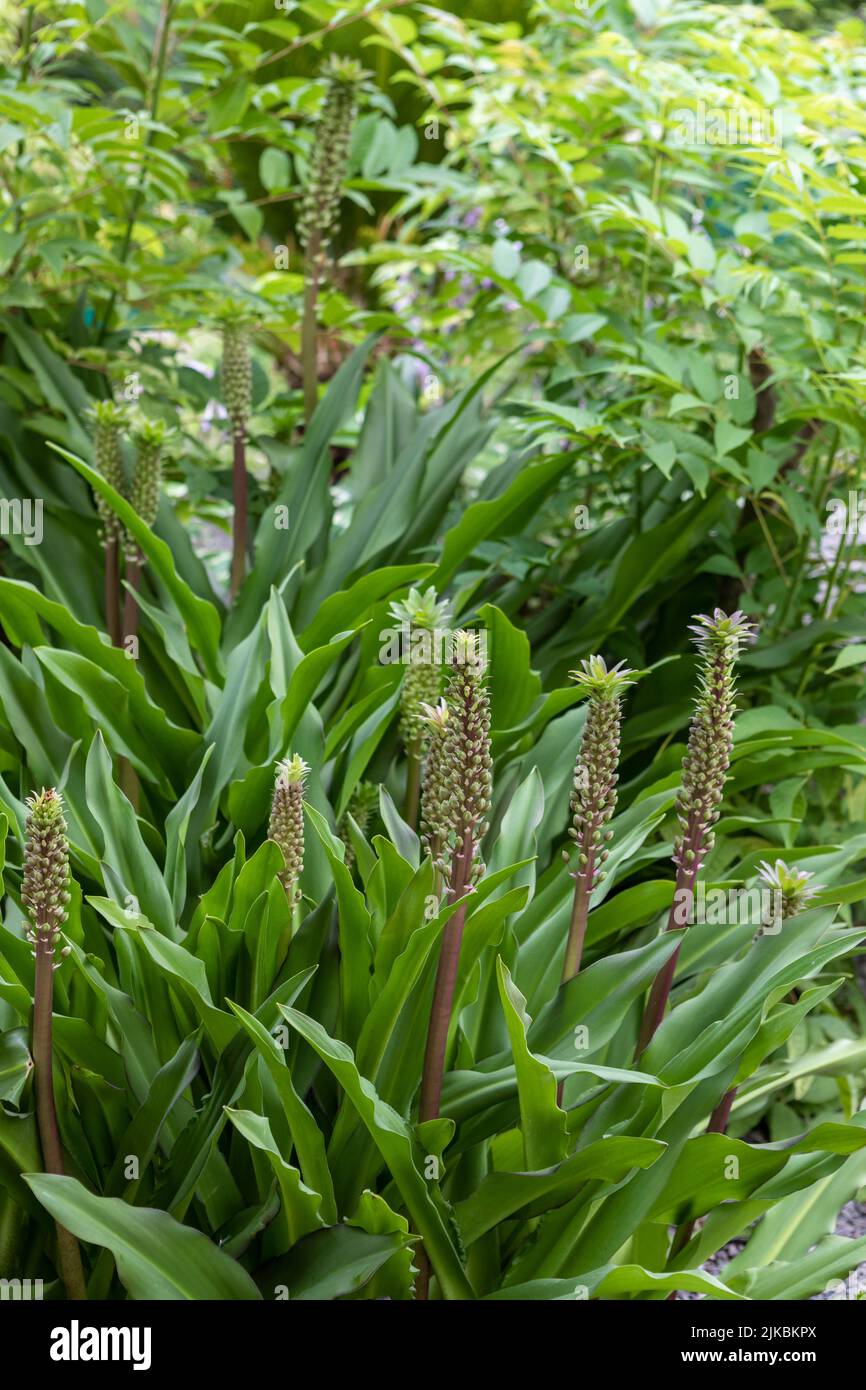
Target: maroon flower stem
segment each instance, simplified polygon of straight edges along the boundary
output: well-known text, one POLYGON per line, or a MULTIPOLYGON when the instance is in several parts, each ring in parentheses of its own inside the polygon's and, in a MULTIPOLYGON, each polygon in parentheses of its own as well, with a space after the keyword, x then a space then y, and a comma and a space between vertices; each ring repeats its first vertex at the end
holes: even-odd
MULTIPOLYGON (((584 945, 594 871, 594 847, 589 842, 586 846, 587 860, 584 871, 575 873, 575 883, 569 932, 567 943, 561 980, 563 984, 579 973, 584 945)), ((556 1097, 558 1106, 562 1105, 565 1080, 558 1082, 556 1097)))
MULTIPOLYGON (((419 1107, 419 1123, 438 1117, 445 1066, 447 1045, 467 904, 463 904, 445 926, 442 939, 425 1053, 419 1107)), ((455 851, 452 863, 451 885, 448 895, 450 903, 464 895, 470 877, 474 846, 471 828, 464 831, 462 845, 455 851)), ((417 1250, 418 1270, 415 1286, 416 1300, 425 1301, 429 1295, 430 1261, 422 1245, 417 1250)))
MULTIPOLYGON (((655 977, 644 1013, 634 1059, 638 1060, 653 1037, 663 1018, 675 976, 682 944, 678 944, 668 960, 655 977)), ((675 914, 684 892, 692 895, 701 861, 701 832, 693 814, 689 816, 689 843, 693 845, 695 856, 691 862, 678 867, 673 901, 671 907, 666 930, 671 931, 677 927, 675 914)))
POLYGON ((113 646, 119 646, 121 641, 120 616, 119 550, 117 538, 107 541, 104 547, 104 599, 106 631, 113 646))
MULTIPOLYGON (((466 911, 465 902, 445 926, 442 938, 424 1060, 419 1107, 419 1123, 438 1117, 445 1066, 446 1052, 466 911)), ((471 828, 465 828, 461 845, 455 849, 448 898, 453 903, 465 894, 470 878, 474 845, 471 828)))
MULTIPOLYGON (((737 1093, 737 1086, 728 1090, 714 1110, 707 1125, 706 1133, 725 1134, 733 1103, 737 1093)), ((669 1259, 673 1258, 681 1252, 690 1241, 696 1225, 696 1219, 691 1219, 678 1227, 672 1240, 669 1259)), ((674 1299, 676 1290, 669 1295, 669 1300, 674 1299)))
POLYGON ((233 433, 233 536, 230 591, 231 599, 235 598, 244 580, 246 573, 248 534, 248 483, 246 465, 246 433, 236 428, 233 433))
MULTIPOLYGON (((126 588, 124 602, 122 642, 126 643, 130 637, 137 639, 139 628, 139 617, 140 613, 137 596, 140 589, 143 558, 141 552, 136 548, 134 555, 127 554, 126 569, 126 588)), ((122 757, 119 761, 120 784, 124 793, 136 811, 139 807, 140 793, 140 782, 136 771, 126 758, 122 757)), ((136 654, 133 646, 130 650, 133 658, 136 654)))
POLYGON ((595 866, 595 850, 592 840, 592 832, 596 826, 594 821, 590 831, 581 847, 586 855, 585 869, 575 872, 575 883, 570 924, 561 979, 563 983, 577 975, 580 969, 586 932, 595 866))
MULTIPOLYGON (((52 1023, 54 954, 50 921, 40 912, 40 921, 36 931, 33 1042, 37 1118, 44 1168, 47 1173, 63 1175, 64 1169, 54 1098, 52 1063, 52 1023)), ((74 1235, 56 1222, 59 1270, 69 1299, 79 1301, 87 1299, 86 1286, 78 1243, 74 1235)))
POLYGON ((126 587, 124 603, 123 629, 122 638, 124 642, 130 637, 137 638, 139 626, 139 608, 137 597, 141 582, 142 555, 140 551, 136 549, 135 554, 127 556, 126 569, 126 587))

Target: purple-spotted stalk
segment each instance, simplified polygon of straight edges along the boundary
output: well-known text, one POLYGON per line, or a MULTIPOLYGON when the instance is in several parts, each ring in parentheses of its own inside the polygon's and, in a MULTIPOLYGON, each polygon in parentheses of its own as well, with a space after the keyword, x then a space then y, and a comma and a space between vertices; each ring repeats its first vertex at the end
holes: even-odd
MULTIPOLYGON (((452 636, 451 673, 445 697, 434 706, 422 701, 420 712, 430 737, 422 803, 422 842, 434 861, 437 896, 444 885, 449 903, 459 900, 483 872, 479 847, 487 829, 486 816, 491 802, 490 713, 483 652, 475 633, 460 631, 452 636)), ((419 1123, 438 1117, 448 1040, 466 912, 465 904, 452 916, 443 930, 425 1051, 419 1105, 419 1123)), ((416 1299, 425 1300, 429 1294, 430 1262, 423 1246, 417 1252, 419 1271, 415 1288, 416 1299)))
POLYGON ((401 692, 400 732, 406 754, 407 775, 403 818, 414 830, 418 815, 422 766, 431 733, 424 706, 434 706, 440 695, 443 677, 442 657, 450 611, 448 601, 439 601, 435 589, 430 587, 422 594, 417 588, 410 588, 407 599, 391 603, 389 614, 401 626, 401 658, 405 663, 401 692))
MULTIPOLYGON (((666 930, 675 929, 678 904, 694 901, 694 887, 701 868, 714 843, 714 826, 717 821, 730 762, 736 694, 734 671, 742 643, 753 640, 754 626, 739 610, 730 615, 717 608, 712 616, 696 615, 695 625, 689 627, 700 655, 699 688, 682 770, 682 786, 675 806, 680 829, 674 843, 673 860, 677 871, 674 897, 666 930)), ((639 1034, 637 1056, 642 1054, 663 1018, 675 974, 679 953, 678 946, 653 982, 639 1034)))
POLYGON ((223 402, 231 424, 233 456, 232 473, 233 515, 230 596, 235 597, 246 575, 248 539, 248 482, 246 464, 246 450, 252 398, 252 365, 249 347, 250 319, 246 306, 229 303, 220 313, 222 340, 221 381, 223 402))
MULTIPOLYGON (((442 855, 447 865, 446 887, 449 903, 463 897, 481 874, 480 845, 486 830, 491 791, 490 712, 486 676, 486 663, 476 633, 456 632, 452 640, 451 674, 446 695, 448 709, 441 760, 442 791, 440 833, 443 837, 442 855)), ((438 1117, 452 1009, 466 910, 465 903, 450 919, 443 931, 427 1039, 419 1104, 419 1121, 438 1117)))
POLYGON ((592 891, 604 875, 604 864, 608 857, 607 844, 613 834, 607 827, 616 807, 620 742, 621 704, 624 691, 634 683, 632 671, 619 663, 609 670, 602 656, 593 656, 581 662, 582 670, 569 673, 588 698, 587 717, 575 766, 571 799, 572 823, 569 834, 574 841, 577 854, 577 868, 571 872, 575 883, 569 933, 566 946, 562 975, 563 983, 576 975, 580 968, 592 891))
POLYGON ((327 83, 324 102, 316 125, 307 179, 297 227, 298 238, 304 253, 304 293, 301 344, 305 424, 309 425, 318 401, 317 321, 318 294, 326 263, 328 246, 338 226, 340 200, 348 162, 349 145, 357 108, 357 93, 365 73, 356 61, 331 55, 321 74, 327 83))
MULTIPOLYGON (((121 634, 120 611, 120 544, 123 533, 123 528, 111 505, 97 492, 94 499, 101 525, 100 537, 104 555, 104 601, 106 630, 113 646, 119 645, 121 634)), ((98 402, 93 408, 94 432, 94 461, 96 469, 121 497, 125 492, 125 487, 121 448, 122 431, 127 427, 127 412, 113 400, 98 402)))
MULTIPOLYGON (((756 934, 756 939, 762 935, 776 932, 781 924, 805 910, 822 885, 812 883, 813 874, 777 859, 773 866, 762 861, 758 876, 763 887, 772 892, 773 911, 769 921, 762 922, 756 934)), ((713 1111, 707 1126, 707 1133, 725 1134, 738 1088, 734 1086, 727 1091, 713 1111)), ((697 1222, 693 1219, 678 1226, 673 1238, 669 1258, 673 1258, 685 1248, 692 1236, 697 1222)))
MULTIPOLYGON (((61 927, 67 916, 69 873, 67 831, 60 794, 51 787, 29 797, 21 897, 30 921, 28 937, 34 948, 35 972, 32 1048, 38 1128, 45 1172, 62 1175, 64 1168, 54 1097, 52 1024, 54 971, 68 953, 68 947, 60 951, 60 959, 55 962, 55 951, 61 927)), ((79 1246, 73 1234, 56 1222, 59 1271, 70 1300, 85 1300, 87 1293, 79 1246)))

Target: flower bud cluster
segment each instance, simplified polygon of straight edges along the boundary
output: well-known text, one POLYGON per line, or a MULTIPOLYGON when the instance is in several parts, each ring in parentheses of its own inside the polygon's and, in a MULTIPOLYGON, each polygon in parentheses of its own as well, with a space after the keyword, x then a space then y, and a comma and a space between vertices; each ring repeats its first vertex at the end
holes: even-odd
POLYGON ((472 632, 455 632, 452 644, 451 673, 446 693, 447 711, 440 767, 436 774, 441 786, 438 816, 443 854, 441 865, 446 872, 451 870, 443 852, 463 853, 468 844, 472 862, 465 875, 467 883, 476 880, 484 870, 480 860, 480 845, 488 828, 486 818, 491 805, 492 769, 490 730, 490 705, 486 679, 486 662, 477 635, 472 632))
POLYGON ((682 786, 675 806, 680 830, 674 842, 674 861, 679 869, 696 875, 714 844, 713 828, 718 818, 733 745, 733 725, 736 693, 734 669, 742 643, 754 639, 754 625, 739 611, 729 615, 716 608, 712 617, 700 614, 691 628, 700 656, 699 689, 682 770, 682 786))
POLYGON ((297 884, 303 868, 304 852, 303 794, 309 767, 299 755, 277 762, 268 831, 268 837, 276 843, 282 851, 285 867, 278 876, 291 902, 299 901, 301 895, 297 884))
MULTIPOLYGON (((66 919, 69 900, 69 861, 67 831, 62 798, 55 789, 49 788, 27 798, 28 813, 25 830, 25 846, 21 897, 30 918, 29 941, 49 954, 53 954, 61 925, 66 919)), ((68 948, 64 948, 62 955, 68 954, 68 948)))
POLYGON ((430 587, 423 593, 411 587, 407 599, 390 604, 390 616, 399 622, 408 635, 407 662, 403 676, 401 695, 400 732, 405 749, 419 758, 422 754, 430 736, 430 730, 423 706, 434 706, 439 698, 442 684, 442 665, 436 658, 438 654, 438 643, 412 640, 420 632, 435 634, 444 630, 449 620, 450 608, 447 601, 439 601, 435 588, 430 587))
POLYGON ((633 683, 633 672, 620 662, 609 670, 603 658, 596 655, 582 661, 581 670, 569 673, 588 698, 587 718, 575 766, 571 799, 572 825, 568 833, 577 845, 577 862, 576 877, 586 879, 589 892, 603 876, 603 866, 608 857, 607 844, 613 832, 606 829, 616 807, 620 746, 621 702, 624 691, 633 683))
POLYGON ((234 437, 245 439, 252 401, 252 365, 249 346, 249 326, 242 314, 228 314, 224 316, 222 327, 221 385, 223 402, 231 423, 234 437))
POLYGON ((351 135, 357 108, 357 89, 364 72, 355 61, 332 57, 323 74, 327 82, 325 100, 318 119, 308 175, 297 228, 299 241, 304 249, 322 260, 325 247, 336 229, 342 186, 345 179, 351 135))
MULTIPOLYGON (((130 503, 140 518, 151 528, 155 523, 159 506, 162 476, 162 453, 167 433, 163 421, 145 421, 136 432, 137 452, 129 498, 130 503)), ((134 538, 127 532, 126 545, 127 555, 133 558, 138 557, 138 546, 134 538)))
MULTIPOLYGON (((98 402, 93 409, 93 418, 95 423, 94 440, 94 461, 97 470, 117 493, 123 495, 125 489, 121 447, 121 434, 127 424, 127 414, 123 407, 110 400, 98 402)), ((122 525, 109 502, 97 493, 94 498, 101 525, 100 539, 105 548, 120 538, 123 531, 122 525)))

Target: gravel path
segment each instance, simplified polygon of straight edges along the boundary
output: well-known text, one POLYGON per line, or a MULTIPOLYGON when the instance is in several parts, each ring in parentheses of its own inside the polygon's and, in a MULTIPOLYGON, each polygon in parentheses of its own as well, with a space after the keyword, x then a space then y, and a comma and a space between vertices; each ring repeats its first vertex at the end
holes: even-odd
MULTIPOLYGON (((851 1239, 866 1237, 866 1203, 850 1201, 840 1210, 835 1227, 835 1235, 851 1239)), ((866 1262, 851 1271, 845 1282, 845 1291, 838 1289, 813 1294, 809 1301, 838 1299, 866 1294, 866 1262)), ((744 1249, 747 1240, 740 1238, 729 1243, 708 1260, 702 1267, 707 1273, 719 1276, 730 1261, 744 1249)), ((696 1301, 704 1296, 693 1292, 679 1291, 676 1296, 677 1301, 696 1301)))

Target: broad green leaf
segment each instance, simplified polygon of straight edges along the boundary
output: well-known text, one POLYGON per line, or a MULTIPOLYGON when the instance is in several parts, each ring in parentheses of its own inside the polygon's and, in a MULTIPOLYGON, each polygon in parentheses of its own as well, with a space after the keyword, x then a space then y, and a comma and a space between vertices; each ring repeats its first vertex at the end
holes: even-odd
POLYGON ((551 1071, 530 1049, 527 1042, 527 1032, 531 1021, 526 1011, 526 1001, 511 979, 511 975, 501 958, 497 956, 497 979, 500 998, 505 1014, 514 1059, 526 1169, 532 1171, 558 1164, 565 1156, 567 1137, 565 1113, 560 1109, 557 1099, 557 1083, 551 1071))
POLYGON ((385 1264, 409 1245, 408 1238, 399 1231, 371 1233, 353 1226, 341 1224, 307 1236, 286 1256, 269 1264, 256 1273, 263 1297, 301 1301, 331 1301, 361 1290, 385 1264))
POLYGON ((610 1183, 617 1183, 634 1168, 650 1166, 665 1149, 660 1141, 619 1136, 596 1141, 542 1172, 494 1172, 483 1179, 472 1195, 456 1205, 455 1212, 464 1242, 469 1245, 504 1220, 520 1215, 524 1220, 536 1216, 569 1200, 588 1179, 600 1179, 610 1183))
POLYGON ((88 755, 86 772, 88 801, 104 838, 103 858, 118 876, 126 891, 127 899, 123 906, 130 907, 134 915, 140 911, 165 936, 177 940, 180 934, 176 922, 171 898, 162 875, 142 838, 133 808, 113 779, 110 759, 101 735, 97 730, 88 755))
POLYGON ((281 1008, 287 1020, 316 1051, 345 1090, 368 1130, 390 1171, 424 1244, 444 1297, 448 1299, 473 1299, 474 1295, 439 1209, 431 1199, 410 1128, 405 1120, 380 1099, 371 1083, 358 1072, 351 1049, 328 1035, 318 1022, 290 1008, 281 1008))
POLYGON ((28 1174, 25 1179, 40 1202, 52 1216, 80 1240, 109 1248, 116 1259, 119 1277, 134 1300, 249 1300, 261 1297, 247 1272, 199 1231, 180 1224, 162 1210, 132 1207, 117 1198, 97 1197, 71 1176, 28 1174))

